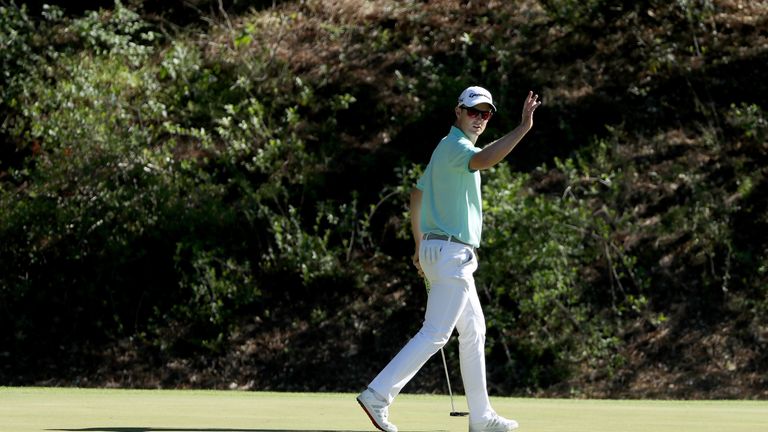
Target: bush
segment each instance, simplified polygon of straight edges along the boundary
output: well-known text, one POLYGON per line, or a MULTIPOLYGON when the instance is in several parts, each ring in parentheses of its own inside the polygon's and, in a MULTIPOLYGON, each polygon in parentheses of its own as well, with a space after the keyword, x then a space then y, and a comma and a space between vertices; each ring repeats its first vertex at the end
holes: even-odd
MULTIPOLYGON (((11 113, 3 131, 33 144, 32 151, 20 166, 11 168, 0 189, 0 296, 3 306, 3 343, 23 364, 23 358, 56 358, 46 350, 52 340, 63 350, 70 346, 96 346, 107 341, 139 334, 156 347, 194 346, 203 350, 220 350, 242 309, 268 309, 259 299, 275 280, 295 273, 303 283, 345 272, 339 258, 347 254, 347 247, 329 243, 329 237, 350 237, 346 231, 338 232, 334 221, 357 216, 311 200, 302 208, 296 192, 304 189, 317 163, 294 131, 300 121, 297 99, 268 97, 274 82, 250 83, 244 73, 267 65, 255 59, 232 65, 207 63, 198 46, 181 40, 162 47, 163 38, 135 13, 116 2, 114 10, 86 13, 82 18, 70 19, 51 7, 40 39, 61 41, 43 56, 26 55, 37 42, 34 23, 14 5, 2 10, 2 18, 14 35, 13 48, 24 62, 3 54, 3 74, 22 77, 3 88, 5 111, 11 113), (195 331, 171 334, 163 329, 171 325, 195 331), (317 205, 316 218, 304 220, 317 205)), ((290 80, 284 73, 274 80, 290 80)), ((343 103, 330 109, 345 110, 343 103)))
POLYGON ((618 214, 607 207, 612 193, 616 172, 606 172, 595 178, 572 160, 558 164, 557 171, 548 175, 563 177, 567 186, 562 196, 533 193, 530 176, 518 173, 513 175, 504 164, 491 171, 484 189, 485 214, 484 245, 480 250, 481 270, 478 274, 479 285, 491 303, 487 316, 492 349, 505 365, 506 386, 534 389, 548 386, 569 377, 577 365, 599 366, 609 372, 619 365, 621 358, 615 357, 621 342, 619 330, 623 321, 634 319, 644 310, 643 281, 634 274, 634 259, 613 239, 626 223, 618 214))

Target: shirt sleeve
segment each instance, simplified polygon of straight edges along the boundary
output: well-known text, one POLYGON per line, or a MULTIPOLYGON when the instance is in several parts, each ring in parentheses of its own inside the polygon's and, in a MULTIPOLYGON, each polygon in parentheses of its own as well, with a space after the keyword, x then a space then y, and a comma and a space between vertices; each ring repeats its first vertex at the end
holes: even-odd
POLYGON ((469 166, 469 162, 474 155, 481 150, 473 145, 472 145, 470 141, 466 139, 461 139, 446 147, 446 157, 445 159, 450 167, 457 170, 470 171, 469 166))
POLYGON ((426 178, 430 175, 431 167, 431 161, 427 166, 424 171, 418 179, 415 186, 418 190, 424 191, 426 187, 426 178))

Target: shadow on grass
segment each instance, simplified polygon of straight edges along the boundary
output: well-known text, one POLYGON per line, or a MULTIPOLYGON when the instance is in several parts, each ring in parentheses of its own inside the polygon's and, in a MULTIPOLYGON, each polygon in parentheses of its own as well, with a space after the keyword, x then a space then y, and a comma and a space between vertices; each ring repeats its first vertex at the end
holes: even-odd
POLYGON ((368 431, 334 430, 314 430, 266 429, 253 429, 231 428, 184 428, 162 427, 93 427, 89 428, 69 429, 47 429, 48 431, 71 432, 370 432, 368 431))

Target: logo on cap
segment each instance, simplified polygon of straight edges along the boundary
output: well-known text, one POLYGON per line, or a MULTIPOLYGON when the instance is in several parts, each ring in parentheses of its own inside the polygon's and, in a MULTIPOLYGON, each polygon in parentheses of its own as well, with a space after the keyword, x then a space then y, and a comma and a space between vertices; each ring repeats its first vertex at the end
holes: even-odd
POLYGON ((473 106, 479 103, 486 103, 490 104, 493 110, 496 111, 496 107, 492 101, 492 97, 490 93, 487 89, 477 86, 472 86, 465 89, 460 95, 458 100, 459 104, 464 104, 469 106, 473 106))

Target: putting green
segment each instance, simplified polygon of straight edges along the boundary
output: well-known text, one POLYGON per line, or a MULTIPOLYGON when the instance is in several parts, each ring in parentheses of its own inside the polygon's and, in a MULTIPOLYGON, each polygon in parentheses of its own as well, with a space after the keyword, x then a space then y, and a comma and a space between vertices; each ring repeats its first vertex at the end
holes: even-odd
MULTIPOLYGON (((275 393, 222 391, 122 390, 53 388, 0 388, 0 432, 52 431, 109 432, 213 432, 373 431, 371 424, 356 402, 353 394, 293 393, 275 393)), ((521 425, 520 432, 648 432, 749 432, 768 431, 768 401, 631 401, 492 398, 493 407, 501 414, 517 419, 521 425)), ((391 419, 403 431, 467 431, 467 417, 449 417, 450 403, 448 396, 402 394, 391 408, 391 419)), ((457 397, 457 409, 466 410, 463 397, 457 397)))

